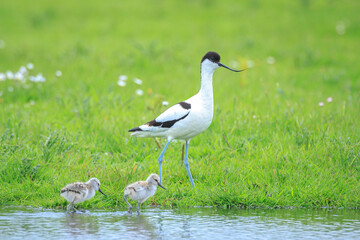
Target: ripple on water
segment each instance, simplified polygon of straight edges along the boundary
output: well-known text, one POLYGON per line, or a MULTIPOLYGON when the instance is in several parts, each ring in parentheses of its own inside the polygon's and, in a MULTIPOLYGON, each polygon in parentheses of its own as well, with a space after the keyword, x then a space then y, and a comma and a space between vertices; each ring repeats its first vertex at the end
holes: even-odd
POLYGON ((111 239, 120 237, 125 239, 210 239, 222 238, 233 239, 252 239, 256 238, 265 239, 277 239, 281 238, 302 239, 358 239, 360 235, 360 213, 355 210, 327 210, 287 209, 265 210, 225 210, 213 208, 179 209, 170 210, 166 209, 144 209, 142 215, 138 216, 136 214, 129 216, 126 211, 115 211, 111 212, 94 210, 81 214, 68 214, 62 211, 21 208, 2 208, 0 212, 0 238, 14 239, 18 238, 27 239, 65 239, 111 239))

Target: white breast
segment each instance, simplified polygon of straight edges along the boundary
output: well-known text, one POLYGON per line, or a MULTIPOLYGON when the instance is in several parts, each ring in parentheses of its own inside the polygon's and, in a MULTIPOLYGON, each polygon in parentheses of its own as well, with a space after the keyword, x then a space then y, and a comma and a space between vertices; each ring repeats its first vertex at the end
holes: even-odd
POLYGON ((203 99, 199 93, 191 98, 185 101, 191 104, 191 110, 188 116, 183 120, 176 123, 170 131, 169 131, 173 138, 185 140, 189 140, 199 134, 206 130, 210 125, 212 121, 213 115, 213 103, 212 99, 203 99))
POLYGON ((151 185, 141 190, 139 190, 135 192, 131 192, 133 193, 128 196, 133 200, 138 201, 141 203, 145 202, 147 199, 155 194, 157 187, 155 186, 151 185))
POLYGON ((89 190, 88 189, 86 196, 85 194, 85 199, 84 200, 90 199, 91 198, 95 196, 95 190, 93 189, 89 190))

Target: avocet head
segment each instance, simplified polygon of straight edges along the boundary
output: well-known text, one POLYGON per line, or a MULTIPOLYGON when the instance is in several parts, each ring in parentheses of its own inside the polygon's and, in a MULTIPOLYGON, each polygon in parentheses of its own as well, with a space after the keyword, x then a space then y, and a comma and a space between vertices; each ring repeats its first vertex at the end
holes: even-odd
POLYGON ((161 185, 160 181, 160 177, 156 174, 151 174, 147 179, 146 181, 150 184, 152 185, 159 186, 166 190, 166 188, 161 185))
POLYGON ((105 197, 106 195, 101 191, 100 186, 100 181, 96 178, 91 178, 87 183, 91 186, 97 191, 98 191, 104 195, 105 197))
POLYGON ((220 56, 218 53, 210 51, 211 52, 206 53, 202 59, 201 63, 201 67, 208 71, 215 71, 217 68, 222 67, 223 67, 235 72, 240 72, 245 70, 247 69, 239 70, 235 70, 225 65, 220 62, 220 56))

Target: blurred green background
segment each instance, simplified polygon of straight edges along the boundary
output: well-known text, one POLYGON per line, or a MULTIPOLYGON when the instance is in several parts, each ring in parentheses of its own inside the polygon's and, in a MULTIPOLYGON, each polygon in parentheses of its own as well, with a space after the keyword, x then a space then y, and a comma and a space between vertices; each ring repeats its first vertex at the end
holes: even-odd
POLYGON ((121 197, 124 186, 136 180, 145 179, 152 172, 158 173, 157 158, 164 141, 130 138, 127 130, 152 119, 167 108, 161 102, 168 101, 170 106, 195 94, 200 86, 200 60, 207 51, 217 51, 221 56, 221 62, 234 68, 250 68, 239 75, 221 68, 214 75, 215 114, 213 122, 208 131, 193 139, 189 150, 190 164, 197 189, 192 189, 181 161, 182 143, 178 142, 171 145, 165 156, 163 168, 164 184, 169 191, 159 191, 149 204, 188 206, 200 205, 241 206, 359 206, 360 172, 359 112, 360 70, 357 66, 360 35, 360 2, 347 0, 291 1, 137 1, 18 1, 2 1, 0 5, 0 74, 0 152, 0 203, 7 205, 39 205, 48 207, 65 206, 65 201, 59 197, 59 189, 72 181, 87 181, 91 176, 99 178, 108 197, 99 196, 82 206, 104 207, 125 206, 121 197), (28 70, 22 80, 10 79, 22 66, 27 67, 30 62, 35 67, 28 70), (126 87, 118 86, 119 75, 127 75, 126 87), (40 72, 46 82, 30 82, 30 77, 36 77, 40 72), (143 80, 141 85, 134 83, 134 77, 143 80), (137 89, 142 90, 142 95, 136 94, 137 89))

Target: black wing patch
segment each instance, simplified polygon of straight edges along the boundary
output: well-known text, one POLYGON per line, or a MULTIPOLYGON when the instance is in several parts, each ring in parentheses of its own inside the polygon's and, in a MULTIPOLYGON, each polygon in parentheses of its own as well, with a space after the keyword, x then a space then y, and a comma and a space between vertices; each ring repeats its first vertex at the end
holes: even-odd
MULTIPOLYGON (((189 113, 189 111, 187 114, 182 117, 181 118, 168 121, 162 122, 157 122, 155 119, 150 121, 146 123, 146 125, 155 127, 170 128, 177 122, 187 117, 189 113)), ((191 109, 191 104, 186 102, 179 102, 178 104, 183 108, 187 110, 191 109)), ((136 127, 131 129, 128 131, 131 132, 143 131, 140 127, 136 127)))
POLYGON ((187 110, 190 109, 191 109, 191 104, 184 102, 180 102, 180 104, 179 102, 180 106, 187 110))
POLYGON ((142 131, 142 129, 138 127, 136 127, 131 129, 127 132, 131 132, 142 131))
POLYGON ((145 124, 149 126, 150 126, 166 128, 170 128, 177 122, 187 117, 190 112, 187 113, 187 114, 180 118, 168 121, 162 122, 157 122, 155 119, 145 124))

